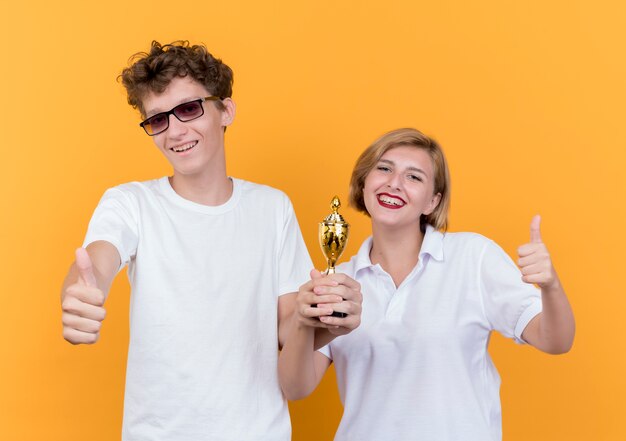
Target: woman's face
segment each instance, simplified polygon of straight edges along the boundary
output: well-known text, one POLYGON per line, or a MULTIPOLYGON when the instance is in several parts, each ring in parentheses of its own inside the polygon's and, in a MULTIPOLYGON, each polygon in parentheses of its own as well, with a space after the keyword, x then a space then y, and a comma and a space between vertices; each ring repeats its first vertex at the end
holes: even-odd
POLYGON ((400 228, 406 227, 415 228, 418 232, 421 215, 428 215, 436 208, 441 196, 440 194, 434 194, 434 167, 430 156, 425 150, 411 146, 400 146, 391 149, 384 153, 378 162, 366 177, 363 192, 364 202, 373 223, 380 227, 387 227, 400 228))

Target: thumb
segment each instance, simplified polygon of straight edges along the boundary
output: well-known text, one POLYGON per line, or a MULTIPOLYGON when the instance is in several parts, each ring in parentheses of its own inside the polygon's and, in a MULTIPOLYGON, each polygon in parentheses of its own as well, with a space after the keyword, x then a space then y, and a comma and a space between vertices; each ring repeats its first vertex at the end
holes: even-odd
POLYGON ((532 220, 531 222, 530 229, 530 242, 533 243, 542 243, 542 240, 540 230, 540 225, 541 219, 540 215, 535 215, 532 220))
POLYGON ((322 277, 322 273, 316 269, 312 269, 310 273, 311 278, 312 280, 321 278, 322 277))
POLYGON ((75 263, 77 268, 79 272, 79 278, 80 282, 92 287, 97 287, 97 282, 93 270, 93 268, 90 256, 84 248, 78 248, 75 253, 76 255, 76 259, 75 263))

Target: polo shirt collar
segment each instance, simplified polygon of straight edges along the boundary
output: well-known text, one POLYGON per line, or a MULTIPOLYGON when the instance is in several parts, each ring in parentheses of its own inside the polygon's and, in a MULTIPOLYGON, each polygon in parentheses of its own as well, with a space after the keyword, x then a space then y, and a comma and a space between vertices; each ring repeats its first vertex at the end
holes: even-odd
MULTIPOLYGON (((444 261, 443 242, 444 234, 435 229, 431 225, 427 225, 424 237, 420 251, 420 261, 426 254, 438 261, 444 261)), ((372 245, 373 238, 370 236, 362 244, 356 256, 354 271, 355 274, 362 269, 374 266, 370 259, 370 252, 372 245)))
POLYGON ((367 268, 373 266, 370 259, 370 253, 373 239, 371 235, 363 242, 356 256, 354 270, 354 274, 355 274, 362 269, 367 268))
POLYGON ((432 258, 438 261, 444 261, 443 244, 444 234, 437 230, 433 227, 431 225, 427 225, 425 235, 422 244, 420 252, 420 260, 426 253, 432 258))

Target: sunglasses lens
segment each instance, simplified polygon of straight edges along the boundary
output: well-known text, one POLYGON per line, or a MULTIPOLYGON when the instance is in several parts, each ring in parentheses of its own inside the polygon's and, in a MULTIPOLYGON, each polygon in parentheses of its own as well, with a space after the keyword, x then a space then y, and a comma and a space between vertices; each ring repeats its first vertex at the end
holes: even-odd
POLYGON ((176 107, 173 111, 176 117, 181 121, 189 121, 193 119, 197 118, 203 115, 203 108, 201 102, 198 100, 182 104, 176 107))
POLYGON ((144 126, 145 130, 151 135, 156 134, 167 129, 168 125, 168 115, 164 113, 160 114, 152 116, 154 117, 149 118, 145 121, 144 126))

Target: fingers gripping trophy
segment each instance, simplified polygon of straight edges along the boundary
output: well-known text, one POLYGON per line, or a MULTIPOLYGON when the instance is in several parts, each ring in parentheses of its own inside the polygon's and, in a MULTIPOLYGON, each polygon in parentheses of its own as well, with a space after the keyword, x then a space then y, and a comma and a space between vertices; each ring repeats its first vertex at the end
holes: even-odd
MULTIPOLYGON (((341 205, 339 198, 334 196, 330 205, 332 212, 323 221, 319 223, 319 240, 322 251, 327 261, 327 268, 324 274, 335 274, 335 263, 342 254, 347 243, 349 232, 349 225, 338 212, 341 205)), ((337 312, 333 312, 332 316, 337 317, 346 317, 347 313, 337 312)))

